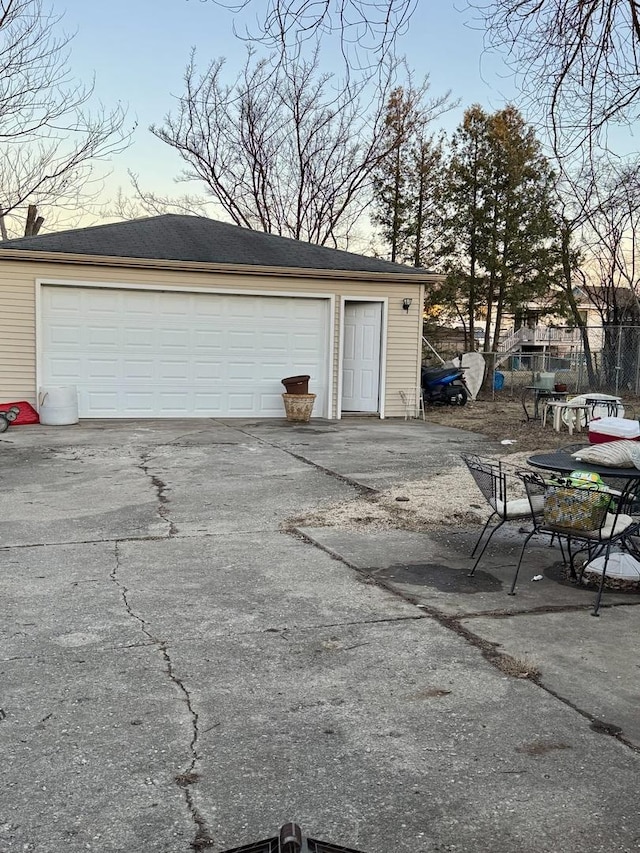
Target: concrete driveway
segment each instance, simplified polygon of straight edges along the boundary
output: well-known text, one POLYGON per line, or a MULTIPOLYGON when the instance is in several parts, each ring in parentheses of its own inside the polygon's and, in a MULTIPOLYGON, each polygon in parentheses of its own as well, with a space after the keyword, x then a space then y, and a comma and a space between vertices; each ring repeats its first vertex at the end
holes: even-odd
MULTIPOLYGON (((354 533, 328 529, 290 531, 291 516, 456 464, 461 450, 496 450, 480 436, 417 422, 354 420, 297 427, 283 422, 105 422, 66 427, 13 427, 1 437, 0 542, 2 559, 0 852, 76 853, 87 850, 168 853, 205 849, 219 851, 274 835, 279 825, 293 818, 311 835, 368 853, 458 851, 605 853, 640 850, 638 597, 611 598, 599 621, 588 616, 588 602, 555 584, 528 585, 507 611, 503 585, 517 539, 513 531, 498 540, 477 589, 443 583, 443 571, 461 574, 475 531, 354 533), (527 664, 540 671, 539 684, 524 676, 527 664)), ((554 562, 550 549, 533 549, 529 568, 554 562)))

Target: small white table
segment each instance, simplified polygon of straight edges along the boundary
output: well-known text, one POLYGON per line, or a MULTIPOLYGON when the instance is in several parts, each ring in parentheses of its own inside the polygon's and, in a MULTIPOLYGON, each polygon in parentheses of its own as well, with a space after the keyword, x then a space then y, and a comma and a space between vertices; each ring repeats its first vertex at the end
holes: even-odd
POLYGON ((567 423, 569 434, 572 435, 574 431, 580 432, 583 426, 587 425, 592 406, 590 405, 573 405, 569 402, 560 400, 545 400, 542 404, 542 414, 541 419, 543 428, 546 424, 549 409, 553 410, 553 428, 556 432, 560 432, 564 422, 567 423), (571 415, 565 422, 565 414, 571 415))

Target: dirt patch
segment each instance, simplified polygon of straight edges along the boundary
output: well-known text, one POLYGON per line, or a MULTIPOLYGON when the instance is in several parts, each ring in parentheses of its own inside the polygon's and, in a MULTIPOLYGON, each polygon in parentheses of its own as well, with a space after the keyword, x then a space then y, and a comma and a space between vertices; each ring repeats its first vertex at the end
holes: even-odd
POLYGON ((428 687, 408 696, 409 699, 417 699, 440 698, 451 694, 453 692, 447 689, 435 687, 428 687))
POLYGON ((495 657, 494 662, 499 669, 506 674, 518 678, 534 680, 540 677, 540 670, 533 664, 528 661, 505 654, 500 654, 495 657))
MULTIPOLYGON (((470 402, 462 409, 449 406, 428 406, 425 415, 427 421, 441 425, 481 433, 492 439, 499 441, 508 440, 516 443, 504 446, 505 455, 514 452, 553 449, 573 443, 580 443, 583 439, 588 443, 587 434, 583 432, 570 436, 567 427, 557 434, 553 429, 549 420, 544 428, 539 420, 527 420, 521 402, 516 398, 496 397, 496 400, 481 400, 470 402)), ((528 403, 529 413, 533 407, 528 403)))
POLYGON ((516 752, 526 754, 532 756, 537 756, 544 755, 552 751, 570 749, 571 746, 562 742, 556 741, 534 741, 536 742, 529 743, 515 749, 516 752))
POLYGON ((377 494, 364 496, 323 508, 316 512, 297 517, 290 522, 295 526, 322 527, 337 527, 354 530, 365 529, 369 530, 402 529, 418 532, 430 526, 436 527, 445 524, 463 525, 484 523, 487 516, 486 504, 466 468, 462 466, 458 469, 434 476, 430 479, 412 482, 385 490, 377 494))
MULTIPOLYGON (((340 503, 291 520, 294 526, 329 527, 356 530, 404 529, 418 532, 430 527, 446 525, 473 526, 484 522, 488 516, 487 505, 466 468, 462 464, 458 469, 445 471, 424 480, 399 485, 375 494, 340 503)), ((516 442, 504 446, 503 456, 512 464, 524 464, 527 456, 533 451, 565 446, 572 440, 566 431, 559 434, 554 432, 549 424, 544 430, 539 421, 524 422, 524 411, 519 401, 511 399, 497 399, 493 401, 470 402, 463 408, 449 406, 429 407, 426 414, 426 421, 456 428, 481 433, 498 441, 507 440, 516 442)))
MULTIPOLYGON (((293 526, 328 527, 355 530, 402 529, 417 532, 444 526, 471 527, 484 523, 488 516, 488 506, 462 461, 458 468, 431 475, 429 479, 405 483, 379 492, 323 508, 316 512, 294 518, 288 523, 293 526)), ((429 406, 426 412, 426 422, 479 433, 499 442, 506 441, 499 454, 486 454, 501 458, 512 466, 526 468, 528 455, 536 451, 542 452, 574 444, 588 444, 588 436, 584 431, 570 435, 566 427, 559 433, 554 431, 550 422, 544 428, 539 420, 527 420, 519 398, 497 396, 495 400, 481 400, 470 402, 463 408, 450 406, 429 406)), ((523 487, 520 493, 514 492, 509 497, 524 497, 523 487)))

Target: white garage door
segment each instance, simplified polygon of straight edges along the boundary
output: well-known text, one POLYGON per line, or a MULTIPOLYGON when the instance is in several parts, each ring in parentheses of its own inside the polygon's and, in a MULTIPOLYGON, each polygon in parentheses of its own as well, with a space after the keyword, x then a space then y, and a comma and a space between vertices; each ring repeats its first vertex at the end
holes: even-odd
POLYGON ((313 416, 327 416, 327 364, 329 300, 324 299, 44 286, 42 292, 40 386, 78 385, 80 417, 283 417, 281 379, 291 375, 310 374, 310 391, 317 394, 313 416))

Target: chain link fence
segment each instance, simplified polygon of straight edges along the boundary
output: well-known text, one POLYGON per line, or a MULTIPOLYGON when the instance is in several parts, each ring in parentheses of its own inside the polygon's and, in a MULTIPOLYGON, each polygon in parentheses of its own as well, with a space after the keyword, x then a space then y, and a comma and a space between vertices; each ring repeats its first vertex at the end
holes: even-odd
MULTIPOLYGON (((577 334, 574 342, 543 345, 535 348, 524 344, 519 351, 511 354, 499 353, 486 353, 487 361, 496 365, 496 372, 502 374, 505 388, 516 391, 527 385, 539 384, 541 374, 553 374, 553 384, 562 384, 575 393, 600 392, 618 396, 625 394, 640 395, 640 326, 612 326, 608 327, 589 327, 577 334)), ((500 377, 494 385, 500 384, 500 377)))
MULTIPOLYGON (((495 375, 493 391, 500 389, 503 393, 519 394, 525 386, 539 384, 543 373, 545 381, 566 386, 567 391, 577 393, 598 392, 620 396, 625 394, 640 396, 640 326, 594 326, 583 329, 566 330, 565 335, 535 335, 535 342, 520 341, 511 350, 495 352, 478 350, 484 355, 488 366, 494 366, 495 375)), ((459 345, 441 341, 437 347, 438 354, 447 361, 464 351, 459 345)), ((428 346, 424 350, 425 361, 435 364, 433 348, 428 346)))

